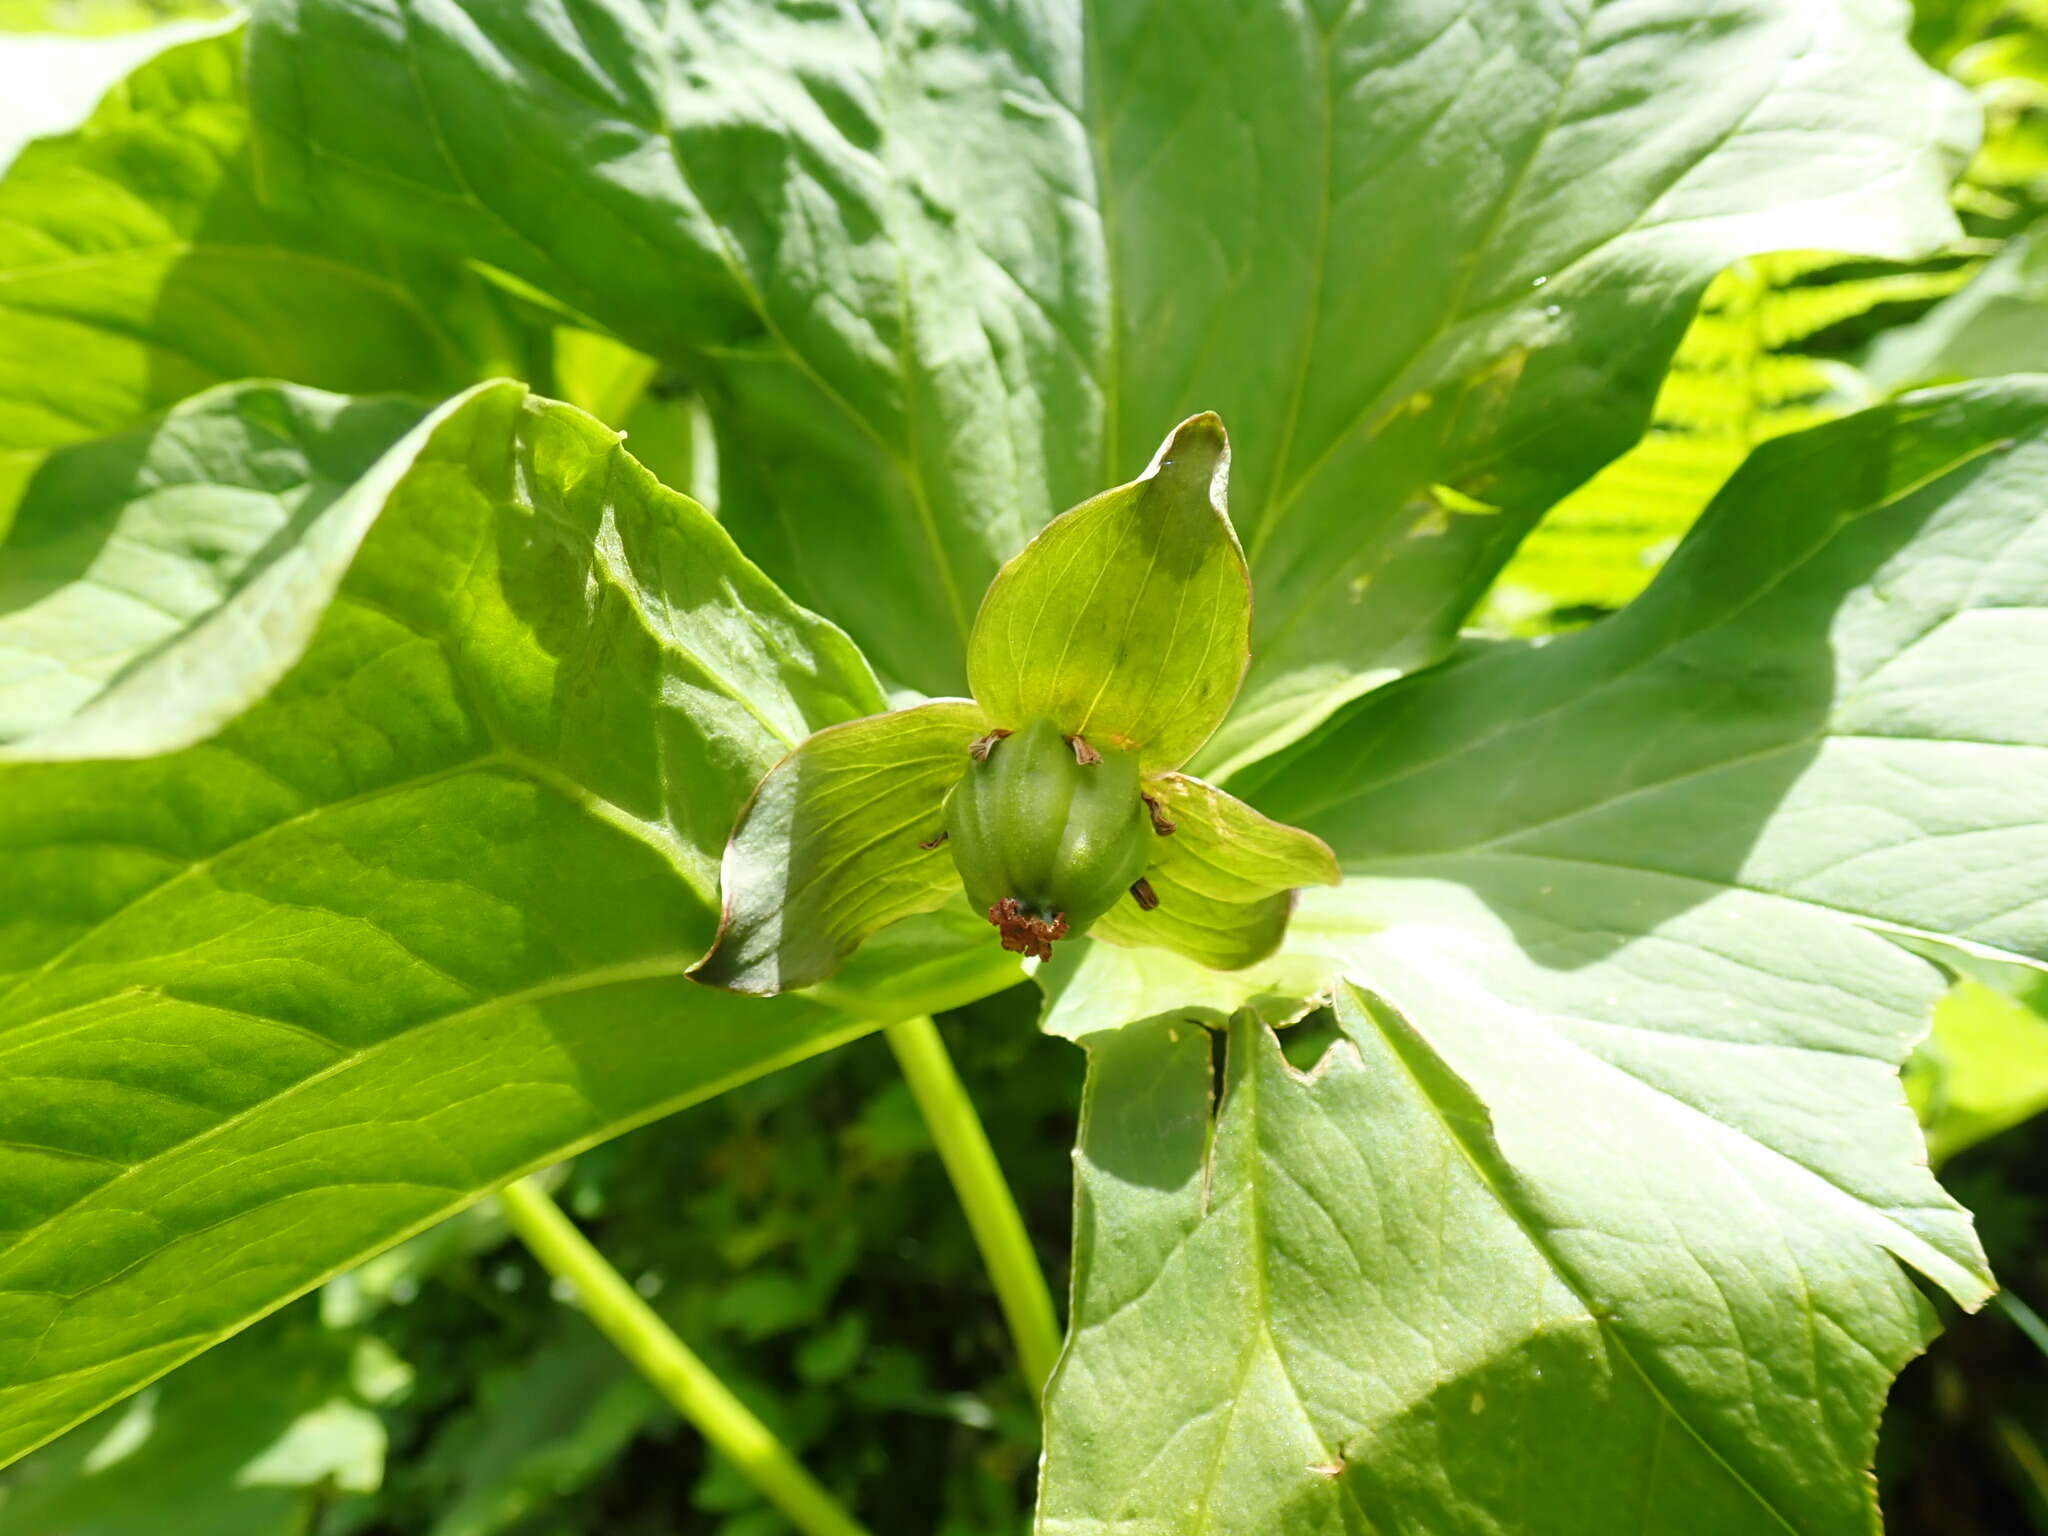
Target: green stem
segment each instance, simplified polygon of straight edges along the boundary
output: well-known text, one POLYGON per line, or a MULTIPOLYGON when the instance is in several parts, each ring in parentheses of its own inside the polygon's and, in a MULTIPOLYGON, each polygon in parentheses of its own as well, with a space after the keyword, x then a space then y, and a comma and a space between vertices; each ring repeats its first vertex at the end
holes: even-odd
POLYGON ((989 1272, 1017 1351, 1020 1367, 1034 1394, 1043 1391, 1062 1344, 1051 1294, 1029 1240, 1013 1196, 997 1162, 981 1122, 931 1018, 919 1016, 888 1025, 885 1034, 932 1135, 989 1272))
POLYGON ((2033 1344, 2048 1357, 2048 1324, 2025 1302, 2007 1290, 2000 1290, 1994 1299, 1998 1306, 2033 1344))
POLYGON ((669 1328, 531 1179, 520 1179, 498 1194, 511 1227, 549 1272, 572 1283, 586 1313, 658 1391, 807 1536, 869 1536, 868 1532, 796 1462, 784 1445, 669 1328))

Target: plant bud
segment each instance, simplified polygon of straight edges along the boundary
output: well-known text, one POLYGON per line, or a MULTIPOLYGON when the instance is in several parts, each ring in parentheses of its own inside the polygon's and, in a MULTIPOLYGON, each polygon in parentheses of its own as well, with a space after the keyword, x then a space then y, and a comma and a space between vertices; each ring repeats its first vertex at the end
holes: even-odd
POLYGON ((1053 940, 1080 933, 1127 893, 1144 872, 1154 832, 1140 786, 1137 756, 1131 753, 1069 741, 1050 720, 1042 719, 991 744, 984 760, 973 761, 945 804, 947 840, 971 904, 1001 930, 1004 949, 1046 958, 1053 940))

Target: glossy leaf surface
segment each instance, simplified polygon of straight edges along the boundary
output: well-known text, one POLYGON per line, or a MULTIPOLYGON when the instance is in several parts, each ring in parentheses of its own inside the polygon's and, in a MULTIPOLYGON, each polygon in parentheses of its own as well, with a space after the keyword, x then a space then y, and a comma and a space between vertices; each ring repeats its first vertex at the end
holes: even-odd
POLYGON ((419 406, 258 384, 226 386, 181 406, 156 424, 58 451, 42 466, 19 512, 0 567, 0 759, 137 756, 189 746, 254 701, 297 658, 356 545, 380 510, 389 483, 359 484, 379 458, 422 414, 419 406))
POLYGON ((1247 696, 1199 766, 1213 777, 1293 737, 1342 701, 1443 654, 1460 619, 1535 515, 1637 437, 1673 346, 1710 275, 1741 253, 1802 247, 1909 256, 1951 236, 1945 192, 1976 131, 1964 94, 1913 60, 1886 0, 1847 0, 1370 6, 1052 4, 1013 11, 949 0, 899 9, 719 0, 668 8, 283 0, 256 19, 251 80, 277 195, 508 270, 703 381, 722 434, 721 510, 741 540, 792 592, 845 624, 893 683, 957 695, 974 595, 1053 514, 1137 469, 1168 422, 1213 409, 1237 436, 1235 510, 1260 599, 1247 696))
POLYGON ((1868 1467, 1886 1388, 1933 1323, 1904 1265, 1970 1306, 1991 1288, 1968 1218, 1933 1182, 1897 1073, 1947 982, 1919 950, 2048 963, 2048 917, 2038 873, 2047 854, 2048 385, 2033 381, 1921 397, 1767 446, 1726 488, 1649 592, 1614 619, 1540 647, 1501 646, 1389 689, 1247 788, 1262 807, 1324 835, 1344 866, 1342 888, 1304 893, 1289 944, 1341 970, 1340 1043, 1312 1083, 1289 1072, 1260 1027, 1240 1025, 1211 1150, 1205 1043, 1098 1048, 1091 1117, 1122 1149, 1087 1154, 1075 1340, 1052 1397, 1043 1528, 1328 1531, 1583 1531, 1615 1507, 1646 1532, 1871 1532, 1877 1519, 1868 1467), (1127 1361, 1170 1340, 1182 1367, 1144 1381, 1157 1400, 1133 1407, 1127 1361), (1136 1146, 1149 1125, 1172 1131, 1179 1160, 1154 1167, 1136 1146))
MULTIPOLYGON (((873 679, 842 634, 782 598, 699 508, 657 484, 589 417, 500 383, 446 405, 370 473, 388 488, 359 548, 330 548, 339 586, 275 688, 209 740, 163 757, 0 766, 0 1456, 17 1454, 365 1255, 461 1207, 498 1181, 873 1027, 812 1001, 734 999, 685 978, 717 924, 717 860, 735 813, 759 775, 811 729, 876 707, 873 679)), ((868 1016, 924 1011, 1001 982, 948 967, 941 943, 891 956, 887 1003, 846 995, 868 1016)), ((241 394, 258 420, 277 397, 241 394)), ((181 666, 175 648, 139 668, 181 666)))
POLYGON ((241 30, 171 47, 120 84, 77 131, 30 145, 0 179, 0 530, 43 454, 57 446, 138 427, 154 413, 212 384, 266 376, 346 392, 407 391, 438 399, 498 367, 510 344, 481 286, 443 263, 411 256, 322 220, 296 219, 259 206, 254 192, 248 111, 241 98, 241 30))

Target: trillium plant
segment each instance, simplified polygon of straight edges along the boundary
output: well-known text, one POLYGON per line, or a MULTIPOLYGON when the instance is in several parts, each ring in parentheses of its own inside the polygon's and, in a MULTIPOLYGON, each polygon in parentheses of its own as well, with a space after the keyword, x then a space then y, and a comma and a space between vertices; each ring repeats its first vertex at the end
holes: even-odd
POLYGON ((1898 1073, 1954 981, 2048 969, 2048 380, 2011 374, 1897 396, 1756 449, 1633 602, 1574 631, 1521 638, 1471 627, 1502 567, 1559 502, 1642 436, 1677 344, 1717 272, 1779 250, 1918 262, 1958 240, 1948 196, 1979 132, 1972 100, 1913 56, 1895 0, 1422 0, 1392 5, 806 0, 258 0, 251 13, 122 44, 94 91, 0 140, 0 1459, 25 1455, 351 1267, 487 1199, 715 1451, 807 1536, 860 1532, 856 1509, 705 1364, 706 1323, 626 1284, 549 1197, 546 1171, 624 1132, 872 1034, 887 1039, 946 1164, 993 1292, 950 1297, 965 1329, 1002 1312, 1043 1434, 1034 1528, 1045 1536, 1871 1536, 1881 1525, 1871 1468, 1888 1388, 1940 1323, 1996 1289, 1968 1214, 1937 1184, 1898 1073), (1035 1062, 1083 1051, 1071 1242, 1027 1232, 943 1040, 999 992, 1028 1002, 1035 1062))
POLYGON ((724 917, 714 950, 692 974, 712 984, 769 993, 823 981, 862 939, 905 916, 964 899, 998 931, 1002 949, 1049 960, 1054 942, 1091 932, 1117 945, 1155 946, 1216 968, 1239 969, 1278 948, 1296 885, 1340 883, 1334 856, 1315 836, 1273 822, 1221 790, 1175 771, 1209 739, 1228 711, 1247 666, 1251 618, 1250 578, 1226 510, 1230 446, 1220 420, 1207 413, 1187 420, 1164 441, 1144 475, 1058 516, 996 575, 975 619, 966 657, 973 700, 938 700, 821 730, 774 767, 743 811, 723 865, 724 917))

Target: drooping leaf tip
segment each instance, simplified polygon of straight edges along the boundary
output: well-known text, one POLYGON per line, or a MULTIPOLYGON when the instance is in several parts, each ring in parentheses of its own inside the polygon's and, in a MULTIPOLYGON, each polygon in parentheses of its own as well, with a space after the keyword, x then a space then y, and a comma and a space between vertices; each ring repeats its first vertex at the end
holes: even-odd
POLYGON ((1227 514, 1227 497, 1231 452, 1228 434, 1219 414, 1207 410, 1185 419, 1163 440, 1143 478, 1177 481, 1191 491, 1205 490, 1208 503, 1218 514, 1227 514))

